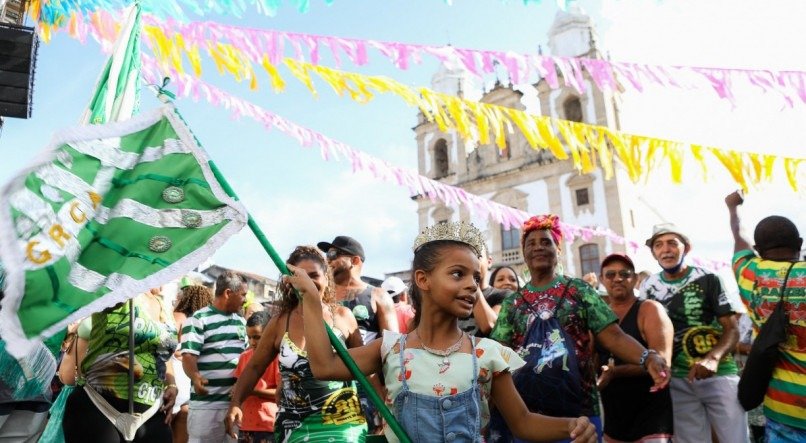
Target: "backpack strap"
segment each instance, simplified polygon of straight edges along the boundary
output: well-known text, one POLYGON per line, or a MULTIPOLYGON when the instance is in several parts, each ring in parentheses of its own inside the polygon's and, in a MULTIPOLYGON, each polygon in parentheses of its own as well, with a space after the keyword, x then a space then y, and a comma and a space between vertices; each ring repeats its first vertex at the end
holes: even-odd
MULTIPOLYGON (((789 277, 792 270, 794 266, 797 262, 792 262, 789 267, 785 275, 785 276, 781 289, 780 299, 778 303, 776 303, 776 309, 778 304, 784 302, 785 296, 785 292, 789 277)), ((784 309, 784 314, 788 317, 786 313, 784 309)))

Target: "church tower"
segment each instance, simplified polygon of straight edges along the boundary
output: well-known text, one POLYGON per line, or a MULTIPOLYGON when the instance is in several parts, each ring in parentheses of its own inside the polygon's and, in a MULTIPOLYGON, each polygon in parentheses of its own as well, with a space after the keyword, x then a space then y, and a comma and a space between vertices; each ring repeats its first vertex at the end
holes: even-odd
MULTIPOLYGON (((534 215, 548 213, 557 214, 566 223, 582 226, 607 226, 621 236, 639 238, 646 233, 636 231, 634 208, 639 200, 635 188, 621 168, 616 165, 614 177, 607 181, 601 168, 587 174, 579 174, 570 160, 558 161, 549 151, 532 149, 519 131, 515 130, 507 134, 506 147, 500 150, 493 142, 487 145, 465 142, 453 131, 441 133, 434 122, 429 122, 420 114, 414 130, 418 146, 420 174, 464 189, 469 192, 534 215)), ((581 93, 568 85, 553 89, 542 79, 535 84, 514 86, 497 81, 492 89, 482 92, 480 101, 559 119, 609 127, 619 131, 619 94, 599 89, 588 74, 584 73, 585 91, 581 93), (526 95, 537 99, 528 101, 526 95)), ((419 229, 438 222, 463 220, 470 221, 486 232, 489 251, 495 265, 509 265, 521 270, 525 269, 521 250, 519 229, 507 230, 497 223, 468 212, 466 208, 451 208, 422 196, 417 196, 419 229)), ((548 46, 553 56, 599 58, 602 54, 597 46, 597 34, 593 21, 576 2, 570 2, 567 10, 558 12, 548 33, 548 46)), ((599 272, 599 264, 606 255, 615 252, 625 252, 625 247, 602 236, 585 240, 579 239, 563 245, 560 259, 565 275, 581 276, 589 272, 599 272)), ((432 86, 441 92, 466 96, 478 92, 471 87, 472 79, 457 66, 440 69, 432 81, 432 86)))

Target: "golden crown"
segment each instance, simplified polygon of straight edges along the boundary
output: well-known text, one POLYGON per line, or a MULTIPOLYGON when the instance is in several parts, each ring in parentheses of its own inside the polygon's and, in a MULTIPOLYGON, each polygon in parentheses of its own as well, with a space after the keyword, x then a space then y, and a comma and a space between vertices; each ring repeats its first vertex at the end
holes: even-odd
POLYGON ((431 226, 422 231, 415 239, 413 246, 414 252, 427 243, 435 241, 446 240, 464 243, 473 248, 480 257, 485 248, 484 243, 484 237, 480 230, 472 224, 463 222, 442 222, 431 226))

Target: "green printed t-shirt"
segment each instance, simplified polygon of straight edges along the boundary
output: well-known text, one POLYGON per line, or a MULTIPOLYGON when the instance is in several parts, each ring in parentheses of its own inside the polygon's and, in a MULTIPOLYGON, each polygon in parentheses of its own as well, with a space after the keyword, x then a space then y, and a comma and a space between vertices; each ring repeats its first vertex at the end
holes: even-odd
POLYGON ((528 353, 524 347, 530 343, 524 343, 529 327, 535 319, 535 312, 542 316, 546 313, 553 312, 563 328, 574 340, 576 354, 582 379, 582 390, 590 393, 582 407, 583 415, 598 415, 598 396, 596 386, 596 369, 593 361, 591 334, 596 335, 610 325, 616 323, 618 319, 593 288, 580 279, 558 276, 544 287, 535 287, 529 284, 519 292, 508 296, 503 303, 490 338, 510 347, 523 357, 528 353))
MULTIPOLYGON (((87 355, 81 366, 81 371, 86 383, 100 393, 128 401, 129 336, 129 303, 125 302, 116 308, 104 312, 93 314, 87 355)), ((163 389, 166 364, 177 347, 177 332, 172 325, 153 320, 149 317, 145 308, 135 299, 134 364, 134 402, 149 406, 160 400, 163 389)))
MULTIPOLYGON (((661 273, 651 275, 642 285, 640 292, 640 298, 658 301, 664 306, 672 322, 674 329, 672 372, 673 377, 686 378, 692 366, 709 352, 718 342, 723 330, 718 318, 723 316, 736 314, 719 279, 715 274, 696 267, 689 267, 684 276, 675 280, 666 280, 661 273)), ((736 375, 738 370, 731 353, 727 353, 718 364, 716 375, 736 375)))

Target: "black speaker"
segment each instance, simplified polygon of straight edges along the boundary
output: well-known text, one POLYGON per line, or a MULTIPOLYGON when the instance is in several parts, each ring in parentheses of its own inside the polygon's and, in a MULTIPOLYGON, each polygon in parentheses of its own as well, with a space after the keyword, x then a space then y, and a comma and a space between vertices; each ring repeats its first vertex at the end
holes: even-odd
POLYGON ((0 23, 0 116, 4 116, 20 118, 29 118, 31 115, 35 65, 38 46, 38 38, 34 28, 21 26, 12 24, 0 23))

